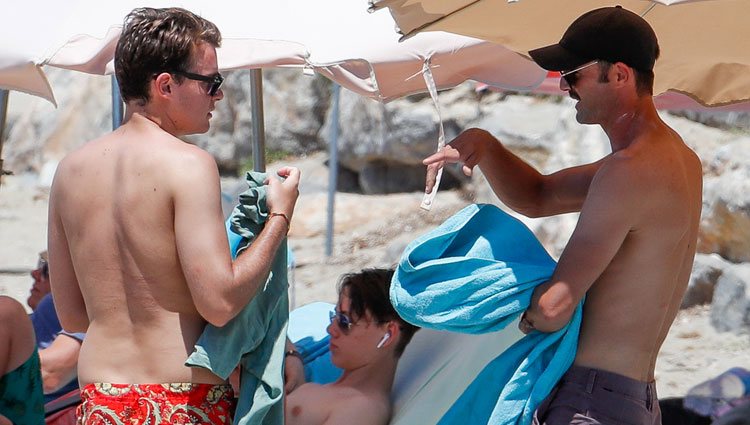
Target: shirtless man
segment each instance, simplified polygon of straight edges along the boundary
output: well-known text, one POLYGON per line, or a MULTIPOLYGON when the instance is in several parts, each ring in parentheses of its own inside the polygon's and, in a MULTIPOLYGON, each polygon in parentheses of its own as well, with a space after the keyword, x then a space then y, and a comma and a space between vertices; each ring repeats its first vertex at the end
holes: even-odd
POLYGON ((199 423, 231 423, 231 389, 224 381, 206 370, 183 365, 207 322, 222 327, 248 303, 266 279, 272 259, 285 236, 298 194, 299 170, 288 167, 269 179, 267 201, 271 215, 255 243, 233 263, 231 259, 221 209, 219 175, 215 160, 206 152, 177 138, 184 135, 207 132, 215 103, 223 98, 216 52, 221 36, 215 25, 183 9, 142 9, 130 12, 115 51, 116 74, 126 106, 125 123, 115 131, 89 143, 65 157, 58 167, 51 191, 49 213, 49 255, 52 291, 64 330, 88 333, 80 353, 78 373, 84 402, 79 412, 83 422, 110 409, 118 418, 112 422, 171 423, 205 415, 199 423), (173 409, 181 403, 188 403, 190 408, 173 409))
POLYGON ((657 353, 678 310, 692 268, 701 209, 702 171, 699 159, 659 117, 652 101, 653 66, 660 50, 654 32, 642 18, 617 6, 593 10, 574 21, 557 44, 528 52, 544 69, 562 71, 560 87, 576 100, 576 120, 583 124, 600 124, 610 140, 612 153, 597 162, 542 175, 509 151, 488 132, 473 128, 462 133, 444 150, 424 160, 430 167, 427 191, 432 191, 434 170, 443 162, 462 162, 467 175, 477 164, 502 202, 523 215, 538 217, 580 211, 578 225, 562 254, 551 280, 536 288, 532 301, 519 326, 523 332, 553 332, 568 323, 578 302, 586 296, 577 354, 573 365, 537 412, 539 422, 548 424, 577 423, 661 423, 653 379, 657 353))
POLYGON ((303 384, 288 394, 285 417, 287 425, 384 425, 388 423, 391 413, 390 394, 398 359, 418 328, 404 321, 398 315, 390 302, 389 291, 393 270, 366 269, 359 273, 344 275, 339 285, 339 299, 335 311, 331 313, 331 323, 327 329, 330 336, 330 351, 333 364, 343 369, 343 374, 336 382, 326 385, 311 383, 303 384))

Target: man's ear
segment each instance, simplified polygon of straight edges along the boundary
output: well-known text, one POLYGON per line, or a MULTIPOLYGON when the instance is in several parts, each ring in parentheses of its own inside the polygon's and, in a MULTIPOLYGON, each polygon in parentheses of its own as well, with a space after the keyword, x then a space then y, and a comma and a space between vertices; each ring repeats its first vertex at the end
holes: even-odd
POLYGON ((164 72, 155 77, 151 84, 151 92, 152 96, 159 97, 170 96, 172 92, 172 87, 176 82, 171 74, 164 72))
POLYGON ((387 332, 391 335, 388 342, 390 344, 396 344, 400 339, 400 335, 401 331, 398 321, 392 320, 388 322, 387 328, 387 332))
POLYGON ((625 64, 621 62, 617 62, 610 68, 614 71, 613 79, 616 84, 621 85, 626 84, 630 81, 635 81, 635 73, 634 69, 625 64))

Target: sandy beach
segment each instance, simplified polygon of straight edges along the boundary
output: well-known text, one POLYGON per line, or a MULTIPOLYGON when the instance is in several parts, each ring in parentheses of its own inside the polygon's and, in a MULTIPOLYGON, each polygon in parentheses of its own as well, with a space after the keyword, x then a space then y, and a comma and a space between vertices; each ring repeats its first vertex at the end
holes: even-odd
MULTIPOLYGON (((458 192, 441 192, 438 196, 437 207, 428 214, 418 209, 421 193, 374 196, 338 193, 336 201, 336 224, 332 257, 325 256, 325 212, 326 198, 324 189, 315 185, 327 171, 312 158, 295 163, 303 169, 300 198, 290 233, 290 246, 294 249, 295 262, 293 296, 296 306, 318 300, 335 302, 335 283, 340 274, 370 266, 389 266, 397 260, 401 248, 411 240, 435 226, 467 203, 458 192)), ((695 384, 715 376, 733 366, 750 367, 750 340, 749 336, 718 332, 711 327, 708 307, 696 307, 680 312, 663 346, 656 365, 657 386, 660 397, 681 396, 695 384)), ((37 254, 46 245, 48 189, 37 185, 38 178, 33 175, 4 177, 0 193, 0 294, 8 295, 24 302, 31 283, 28 273, 36 264, 37 254)))

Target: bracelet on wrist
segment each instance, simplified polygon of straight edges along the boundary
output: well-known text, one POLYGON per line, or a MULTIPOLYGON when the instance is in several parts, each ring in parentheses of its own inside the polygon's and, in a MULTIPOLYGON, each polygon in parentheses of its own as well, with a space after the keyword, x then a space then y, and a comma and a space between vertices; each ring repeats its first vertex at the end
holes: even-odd
POLYGON ((285 351, 284 356, 285 358, 290 356, 295 357, 296 357, 301 361, 304 363, 303 357, 302 356, 300 352, 295 349, 290 349, 285 351))
POLYGON ((271 212, 269 215, 269 218, 279 216, 277 217, 282 217, 286 223, 287 227, 287 234, 290 229, 291 224, 289 219, 286 214, 282 213, 275 212, 271 212))

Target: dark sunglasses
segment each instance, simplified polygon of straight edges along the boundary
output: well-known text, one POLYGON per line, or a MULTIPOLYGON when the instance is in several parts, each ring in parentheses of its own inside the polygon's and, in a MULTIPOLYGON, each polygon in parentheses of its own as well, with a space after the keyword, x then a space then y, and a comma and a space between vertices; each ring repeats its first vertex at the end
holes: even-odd
POLYGON ((332 324, 336 323, 340 331, 346 335, 348 334, 355 322, 351 319, 345 314, 332 310, 329 314, 330 323, 332 324))
POLYGON ((188 72, 184 71, 174 71, 173 73, 184 77, 192 80, 204 82, 209 83, 208 90, 207 94, 212 97, 215 96, 218 91, 223 83, 224 79, 221 74, 217 74, 210 76, 206 76, 198 74, 188 72))
POLYGON ((586 68, 594 65, 598 63, 598 60, 594 60, 578 67, 572 70, 566 71, 561 71, 560 75, 567 83, 571 88, 575 85, 578 79, 578 72, 586 68))

